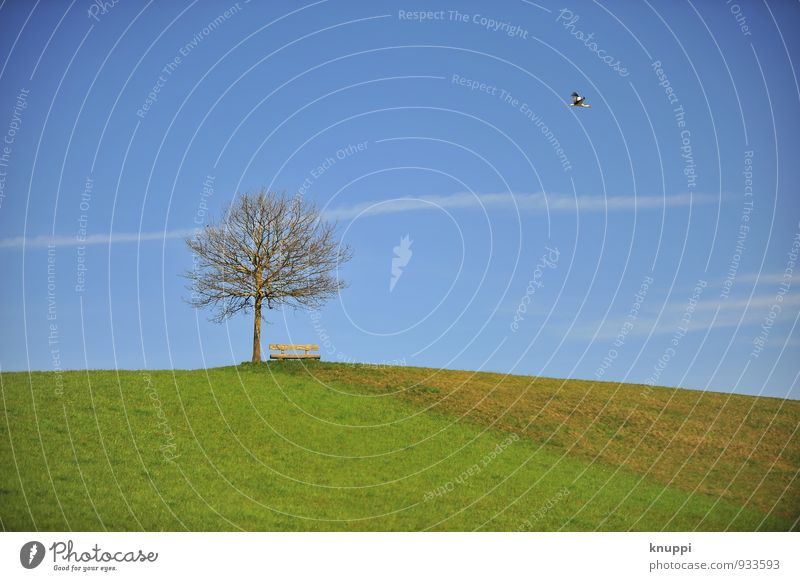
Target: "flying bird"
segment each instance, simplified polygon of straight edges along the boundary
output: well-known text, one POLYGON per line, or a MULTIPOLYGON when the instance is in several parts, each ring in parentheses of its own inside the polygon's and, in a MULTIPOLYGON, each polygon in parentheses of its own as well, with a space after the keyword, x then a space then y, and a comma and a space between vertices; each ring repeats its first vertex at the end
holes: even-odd
POLYGON ((572 103, 567 106, 589 108, 592 106, 584 102, 586 97, 580 96, 577 92, 573 92, 571 96, 572 98, 572 103))

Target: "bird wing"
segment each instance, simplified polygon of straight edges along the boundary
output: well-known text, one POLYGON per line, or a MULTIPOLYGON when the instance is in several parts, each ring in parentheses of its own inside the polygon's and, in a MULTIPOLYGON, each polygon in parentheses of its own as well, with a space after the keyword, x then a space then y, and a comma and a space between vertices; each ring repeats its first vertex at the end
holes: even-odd
POLYGON ((583 99, 584 98, 574 92, 572 95, 572 100, 573 104, 579 104, 583 99))

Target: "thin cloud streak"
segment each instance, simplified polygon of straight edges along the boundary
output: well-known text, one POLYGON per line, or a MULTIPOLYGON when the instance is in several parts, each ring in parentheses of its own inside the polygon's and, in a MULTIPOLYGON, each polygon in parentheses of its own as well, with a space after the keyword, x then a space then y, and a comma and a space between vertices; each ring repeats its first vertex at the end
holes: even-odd
MULTIPOLYGON (((543 210, 574 213, 579 210, 588 212, 654 210, 670 207, 688 206, 692 204, 710 204, 718 201, 718 196, 709 194, 678 194, 665 197, 653 196, 625 196, 597 197, 581 196, 576 198, 559 194, 547 194, 542 193, 513 195, 506 193, 472 194, 468 192, 448 195, 393 199, 385 201, 373 201, 324 210, 321 217, 326 220, 349 220, 354 218, 425 210, 494 208, 511 209, 518 207, 520 211, 543 210)), ((194 233, 196 229, 178 229, 158 232, 93 234, 80 241, 76 236, 50 236, 42 235, 29 238, 19 237, 0 239, 0 249, 45 248, 52 244, 57 247, 81 246, 153 241, 168 239, 184 238, 194 233)))
POLYGON ((597 212, 608 211, 627 211, 660 209, 664 207, 688 206, 692 204, 710 204, 718 201, 719 197, 711 194, 678 194, 665 197, 651 196, 623 196, 599 197, 581 196, 576 198, 560 194, 547 194, 542 193, 513 195, 508 193, 475 194, 467 193, 457 193, 452 195, 402 198, 384 201, 363 202, 352 206, 328 209, 323 212, 323 218, 330 220, 345 220, 367 216, 425 210, 477 208, 499 208, 527 210, 548 210, 552 212, 575 212, 576 210, 597 212))
POLYGON ((29 238, 19 237, 0 239, 0 249, 6 248, 45 248, 51 245, 58 247, 104 245, 120 243, 141 242, 166 239, 183 238, 194 233, 195 229, 180 229, 157 232, 125 233, 99 234, 93 234, 81 239, 75 236, 38 236, 29 238))
MULTIPOLYGON (((714 298, 697 301, 686 333, 704 332, 710 327, 717 329, 736 327, 746 328, 762 324, 772 305, 776 303, 775 293, 756 295, 751 298, 729 299, 714 298)), ((627 330, 626 336, 644 336, 651 333, 655 336, 675 333, 688 305, 687 301, 672 300, 666 307, 658 324, 656 313, 652 311, 641 315, 635 322, 623 316, 616 316, 608 318, 599 330, 594 324, 584 324, 572 330, 571 337, 577 339, 587 339, 608 340, 616 338, 626 321, 633 323, 633 327, 627 330)), ((790 322, 800 308, 800 295, 785 295, 781 304, 781 311, 776 322, 790 322)))

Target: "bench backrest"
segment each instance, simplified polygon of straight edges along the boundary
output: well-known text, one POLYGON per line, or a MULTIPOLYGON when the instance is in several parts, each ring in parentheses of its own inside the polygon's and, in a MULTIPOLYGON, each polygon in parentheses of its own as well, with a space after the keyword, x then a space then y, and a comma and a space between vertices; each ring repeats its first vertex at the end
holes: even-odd
POLYGON ((269 347, 270 350, 289 351, 314 351, 319 350, 319 344, 270 344, 269 347))

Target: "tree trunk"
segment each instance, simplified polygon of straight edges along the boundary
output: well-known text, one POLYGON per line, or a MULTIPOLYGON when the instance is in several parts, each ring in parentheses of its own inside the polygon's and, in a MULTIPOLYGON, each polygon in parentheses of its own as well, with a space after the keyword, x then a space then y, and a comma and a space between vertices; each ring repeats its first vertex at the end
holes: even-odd
POLYGON ((253 347, 252 358, 252 363, 261 362, 261 346, 260 342, 261 336, 262 301, 260 297, 256 299, 254 307, 253 347))

